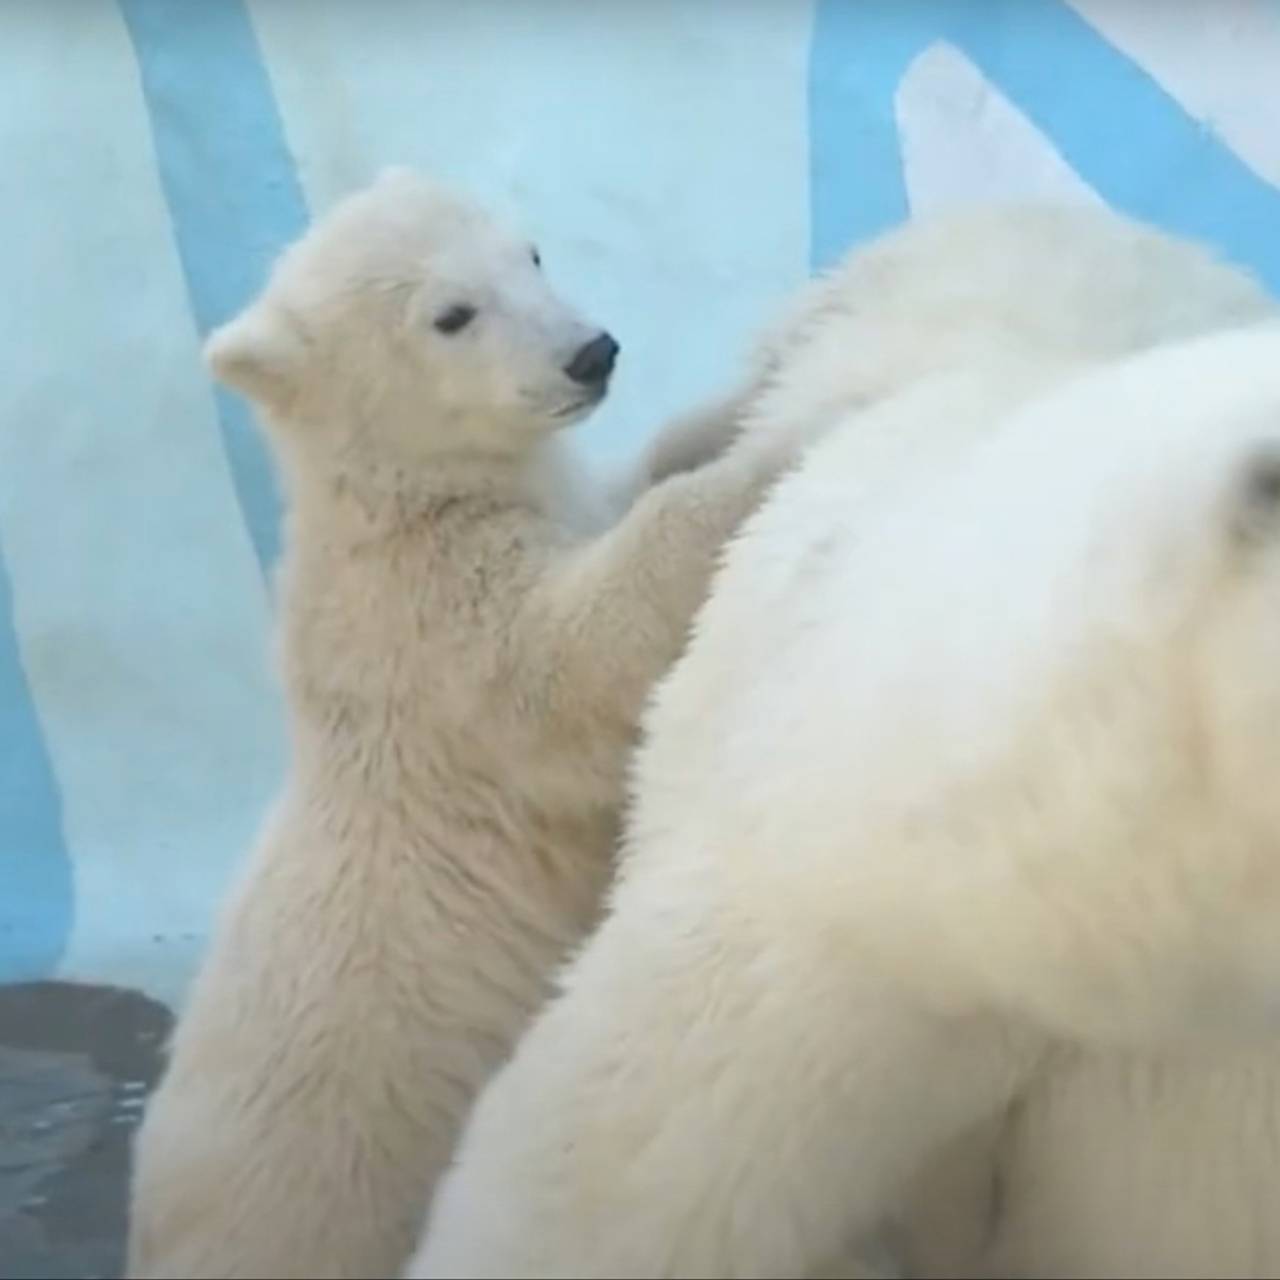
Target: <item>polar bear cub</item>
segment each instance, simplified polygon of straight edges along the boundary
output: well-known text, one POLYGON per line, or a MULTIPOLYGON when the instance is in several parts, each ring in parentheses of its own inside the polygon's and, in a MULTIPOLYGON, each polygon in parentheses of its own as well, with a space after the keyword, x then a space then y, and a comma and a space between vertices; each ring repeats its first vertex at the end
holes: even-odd
POLYGON ((610 871, 628 755, 647 691, 679 653, 722 543, 783 465, 785 449, 761 449, 653 487, 604 532, 590 509, 596 493, 574 479, 556 436, 604 397, 618 345, 556 297, 529 246, 468 203, 405 171, 392 171, 321 219, 278 263, 261 297, 208 342, 215 375, 256 401, 281 462, 291 506, 281 588, 281 655, 290 711, 292 766, 286 787, 218 928, 175 1035, 170 1064, 138 1137, 130 1268, 135 1277, 364 1277, 392 1275, 406 1261, 428 1196, 473 1097, 546 993, 549 973, 592 923, 610 871))
MULTIPOLYGON (((626 858, 608 916, 476 1107, 409 1274, 415 1277, 787 1277, 811 1274, 907 1204, 910 1184, 954 1141, 997 1119, 1046 1080, 1059 1046, 1123 1053, 1226 1055, 1276 1028, 1280 994, 1280 796, 1273 779, 1280 738, 1280 329, 1264 324, 1198 337, 1179 336, 1271 316, 1272 304, 1242 277, 1170 247, 1155 255, 1078 227, 1019 257, 1026 235, 954 259, 934 281, 894 278, 929 233, 902 232, 849 264, 844 278, 879 279, 891 298, 887 324, 861 330, 848 303, 827 314, 747 420, 747 437, 813 408, 815 378, 844 348, 866 388, 899 383, 900 394, 838 421, 733 543, 686 655, 659 689, 637 765, 626 858)), ((1257 1214, 1219 1218, 1220 1198, 1187 1177, 1165 1215, 1191 1218, 1220 1275, 1271 1229, 1257 1214)), ((1223 1129, 1247 1128, 1257 1082, 1228 1075, 1223 1129)), ((1033 1133, 1017 1152, 1031 1201, 1054 1151, 1027 1152, 1033 1133)), ((1077 1132, 1074 1168, 1106 1153, 1109 1130, 1077 1132)), ((1060 1274, 1030 1246, 1004 1274, 1060 1274)), ((1263 1209, 1280 1189, 1280 1152, 1270 1150, 1263 1209)), ((1133 1189, 1148 1233, 1159 1221, 1151 1193, 1133 1189)), ((1174 1136, 1161 1150, 1185 1163, 1198 1155, 1174 1136)), ((1024 1221, 1052 1215, 1054 1204, 1024 1206, 1024 1221)), ((1091 1229, 1079 1216, 1054 1238, 1091 1229)))

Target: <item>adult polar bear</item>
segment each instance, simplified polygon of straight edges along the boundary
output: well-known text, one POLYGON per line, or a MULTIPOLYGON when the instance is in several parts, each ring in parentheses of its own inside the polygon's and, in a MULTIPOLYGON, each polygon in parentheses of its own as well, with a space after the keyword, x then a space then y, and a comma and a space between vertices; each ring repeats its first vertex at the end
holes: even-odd
POLYGON ((686 654, 658 693, 637 767, 628 854, 608 917, 475 1111, 410 1273, 414 1277, 788 1277, 811 1274, 886 1217, 906 1218, 912 1273, 1041 1276, 1265 1276, 1280 1268, 1280 1061, 1272 1044, 1280 986, 1280 661, 1280 330, 1247 327, 1273 307, 1243 279, 1151 234, 1076 215, 1020 216, 890 235, 825 287, 826 302, 751 417, 750 434, 902 387, 868 412, 842 417, 733 544, 686 654))

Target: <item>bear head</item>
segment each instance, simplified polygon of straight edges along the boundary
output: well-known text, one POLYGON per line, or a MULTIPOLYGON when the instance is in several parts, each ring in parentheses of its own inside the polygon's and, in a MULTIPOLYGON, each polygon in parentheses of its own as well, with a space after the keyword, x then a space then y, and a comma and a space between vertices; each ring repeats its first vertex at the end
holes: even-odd
POLYGON ((591 411, 605 396, 618 348, 612 337, 561 301, 543 273, 536 249, 469 202, 404 168, 392 168, 321 218, 279 259, 261 295, 206 342, 206 359, 216 378, 255 401, 291 455, 320 456, 347 466, 370 462, 401 468, 449 454, 518 454, 591 411))

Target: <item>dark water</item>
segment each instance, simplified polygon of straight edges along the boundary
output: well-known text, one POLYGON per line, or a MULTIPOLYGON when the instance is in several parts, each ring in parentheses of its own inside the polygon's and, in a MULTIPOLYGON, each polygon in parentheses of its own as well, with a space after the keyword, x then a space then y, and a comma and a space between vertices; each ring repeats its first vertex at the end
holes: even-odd
POLYGON ((148 1093, 158 1075, 171 1016, 163 1006, 138 993, 122 989, 44 982, 0 987, 0 1280, 116 1280, 123 1267, 129 1145, 148 1093))

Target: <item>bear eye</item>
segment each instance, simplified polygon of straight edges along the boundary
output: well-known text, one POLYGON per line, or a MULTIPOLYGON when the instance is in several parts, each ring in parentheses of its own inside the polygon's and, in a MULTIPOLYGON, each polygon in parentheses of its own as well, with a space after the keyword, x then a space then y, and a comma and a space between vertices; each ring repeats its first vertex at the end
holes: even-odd
POLYGON ((540 268, 542 264, 541 255, 536 247, 531 247, 530 252, 531 258, 535 266, 536 267, 540 268))
POLYGON ((457 304, 449 308, 438 316, 434 322, 434 327, 440 332, 446 334, 455 334, 467 326, 476 316, 476 308, 466 304, 457 304))

